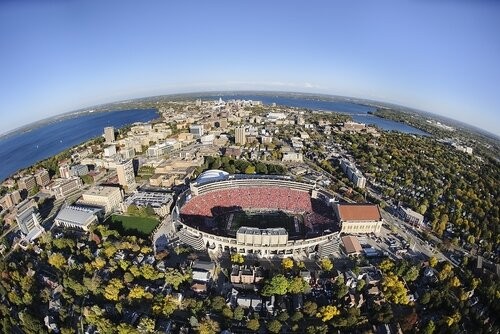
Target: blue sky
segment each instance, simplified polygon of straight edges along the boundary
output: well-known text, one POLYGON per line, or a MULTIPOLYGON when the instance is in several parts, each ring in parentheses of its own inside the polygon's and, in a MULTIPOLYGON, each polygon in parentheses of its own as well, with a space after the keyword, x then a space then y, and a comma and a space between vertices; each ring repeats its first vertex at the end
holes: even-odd
POLYGON ((7 0, 0 3, 0 133, 49 116, 92 105, 135 97, 191 91, 252 89, 315 92, 360 97, 402 104, 458 119, 500 135, 500 2, 494 1, 430 0, 360 1, 185 1, 173 3, 165 1, 19 1, 7 0))

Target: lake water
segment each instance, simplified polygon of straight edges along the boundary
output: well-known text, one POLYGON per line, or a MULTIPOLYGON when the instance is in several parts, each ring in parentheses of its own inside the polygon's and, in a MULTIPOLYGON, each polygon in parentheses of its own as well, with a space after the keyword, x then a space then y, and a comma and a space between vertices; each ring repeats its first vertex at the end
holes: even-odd
POLYGON ((317 110, 337 112, 349 115, 355 122, 374 125, 385 131, 399 131, 399 132, 426 136, 428 133, 402 123, 374 116, 368 113, 377 109, 374 107, 348 102, 332 101, 328 101, 299 97, 292 97, 265 95, 259 95, 223 94, 219 95, 203 96, 199 98, 211 100, 221 97, 226 100, 230 99, 257 100, 261 101, 265 104, 270 104, 275 103, 279 105, 317 110))
POLYGON ((0 140, 0 180, 3 180, 18 170, 32 165, 39 161, 57 154, 69 148, 82 143, 92 138, 102 135, 104 127, 111 126, 118 128, 137 122, 145 122, 150 121, 158 117, 156 110, 152 109, 144 110, 133 110, 102 112, 98 112, 86 114, 44 125, 30 131, 9 136, 0 140))

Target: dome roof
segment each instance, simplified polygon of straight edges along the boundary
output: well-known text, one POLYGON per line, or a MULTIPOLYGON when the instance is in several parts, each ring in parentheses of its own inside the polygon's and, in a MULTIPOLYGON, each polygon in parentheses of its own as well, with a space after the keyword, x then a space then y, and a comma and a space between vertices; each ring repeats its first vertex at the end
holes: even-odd
POLYGON ((199 175, 197 179, 196 180, 197 183, 203 183, 215 181, 224 180, 230 175, 226 172, 221 170, 215 169, 211 169, 213 170, 208 170, 199 175))

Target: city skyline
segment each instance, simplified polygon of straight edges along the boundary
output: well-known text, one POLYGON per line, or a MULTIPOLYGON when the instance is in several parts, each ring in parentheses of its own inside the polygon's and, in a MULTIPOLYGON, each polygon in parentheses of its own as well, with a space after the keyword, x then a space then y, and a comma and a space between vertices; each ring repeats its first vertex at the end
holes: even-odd
POLYGON ((370 99, 419 109, 462 121, 499 135, 499 123, 491 122, 498 114, 500 99, 496 91, 500 76, 500 38, 497 34, 499 5, 491 1, 434 3, 414 1, 349 4, 319 2, 313 7, 304 3, 277 2, 196 4, 163 4, 155 2, 138 9, 129 2, 75 2, 67 3, 56 1, 44 4, 7 2, 0 5, 0 40, 8 52, 1 53, 0 110, 3 121, 0 127, 0 134, 35 121, 92 105, 155 95, 214 90, 275 90, 339 95, 370 99))

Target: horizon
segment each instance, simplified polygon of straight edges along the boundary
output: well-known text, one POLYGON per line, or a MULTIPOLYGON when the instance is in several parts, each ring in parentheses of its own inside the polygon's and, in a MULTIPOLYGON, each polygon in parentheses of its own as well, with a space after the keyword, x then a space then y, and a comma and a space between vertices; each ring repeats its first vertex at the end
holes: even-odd
POLYGON ((499 29, 500 3, 492 1, 464 2, 441 2, 387 1, 375 3, 347 4, 321 1, 312 6, 304 3, 274 2, 235 3, 223 1, 212 4, 169 4, 153 1, 139 8, 129 1, 91 2, 0 2, 0 40, 7 51, 1 54, 0 109, 2 120, 0 133, 7 133, 36 121, 91 106, 144 97, 208 91, 278 91, 333 95, 378 101, 424 111, 461 122, 499 136, 500 125, 493 121, 500 111, 500 98, 496 90, 500 83, 500 36, 496 33, 499 29))
MULTIPOLYGON (((202 97, 207 94, 217 96, 223 96, 233 94, 243 95, 252 94, 265 96, 269 94, 288 95, 293 95, 298 94, 310 97, 324 97, 332 99, 349 100, 364 100, 366 104, 376 104, 389 105, 393 108, 402 108, 411 110, 413 112, 429 114, 431 116, 443 119, 447 121, 452 121, 469 128, 469 130, 476 130, 493 136, 495 140, 500 140, 500 136, 492 132, 459 120, 424 110, 417 109, 411 106, 406 106, 384 101, 379 101, 360 97, 336 95, 330 94, 309 92, 293 91, 254 90, 214 90, 212 91, 199 91, 176 93, 163 94, 130 98, 81 107, 76 109, 49 116, 41 119, 36 120, 5 132, 0 133, 0 139, 16 134, 20 131, 25 131, 36 127, 40 122, 40 126, 50 123, 54 119, 62 117, 66 115, 69 116, 79 112, 84 112, 93 108, 105 107, 126 102, 131 102, 143 99, 159 98, 164 97, 191 96, 194 98, 202 97)), ((359 102, 350 102, 356 104, 364 104, 359 102)), ((395 111, 401 112, 400 109, 395 111)))

